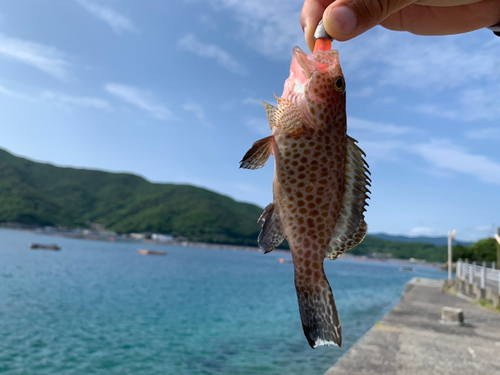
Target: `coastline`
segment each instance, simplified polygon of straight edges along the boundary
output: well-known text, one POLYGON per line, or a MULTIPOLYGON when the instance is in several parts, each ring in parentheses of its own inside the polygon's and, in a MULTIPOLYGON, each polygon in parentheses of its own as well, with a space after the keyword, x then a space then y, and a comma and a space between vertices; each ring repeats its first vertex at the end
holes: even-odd
POLYGON ((487 374, 500 373, 500 358, 498 354, 500 347, 500 313, 480 307, 476 304, 452 295, 443 290, 444 280, 414 278, 406 284, 400 301, 382 320, 378 322, 327 371, 325 375, 357 374, 416 375, 441 374, 445 375, 468 374, 487 374), (445 306, 463 309, 465 325, 445 325, 440 323, 441 309, 445 306))
MULTIPOLYGON (((139 246, 149 245, 160 246, 167 246, 190 247, 220 250, 231 250, 257 252, 262 251, 256 246, 247 246, 227 244, 221 244, 180 240, 176 240, 167 242, 148 239, 135 239, 126 237, 114 236, 105 236, 76 234, 71 232, 45 231, 39 228, 27 228, 0 226, 0 229, 11 230, 35 234, 50 237, 55 237, 91 241, 95 241, 119 243, 135 243, 139 246)), ((352 260, 362 262, 369 262, 390 263, 397 264, 401 266, 412 266, 427 267, 439 269, 443 264, 424 261, 411 262, 407 259, 403 259, 386 257, 373 257, 362 255, 353 255, 346 252, 336 259, 339 261, 352 260)), ((290 250, 284 249, 275 249, 272 253, 280 253, 284 255, 291 255, 290 250)))

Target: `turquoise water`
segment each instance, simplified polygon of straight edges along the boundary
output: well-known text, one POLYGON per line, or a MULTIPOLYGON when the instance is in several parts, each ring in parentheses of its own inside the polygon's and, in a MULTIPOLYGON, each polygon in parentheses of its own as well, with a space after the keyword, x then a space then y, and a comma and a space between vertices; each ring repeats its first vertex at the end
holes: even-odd
POLYGON ((321 347, 312 351, 303 336, 293 282, 292 264, 280 264, 277 259, 287 255, 282 253, 263 254, 256 252, 145 245, 129 243, 107 243, 42 236, 24 232, 0 229, 0 374, 149 374, 232 374, 322 374, 377 321, 397 303, 406 281, 415 276, 444 278, 446 273, 425 267, 417 267, 415 273, 401 272, 397 264, 349 260, 326 261, 325 267, 335 296, 343 327, 343 348, 321 347), (61 252, 29 250, 27 246, 30 242, 57 243, 63 248, 61 252), (137 252, 138 247, 168 251, 167 257, 140 256, 137 252))

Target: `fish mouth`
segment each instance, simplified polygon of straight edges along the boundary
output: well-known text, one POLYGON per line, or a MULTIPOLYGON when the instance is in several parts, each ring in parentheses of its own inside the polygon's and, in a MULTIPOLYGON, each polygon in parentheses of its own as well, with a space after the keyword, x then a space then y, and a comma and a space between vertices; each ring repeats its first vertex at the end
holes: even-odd
POLYGON ((305 85, 312 76, 317 69, 317 63, 312 57, 312 55, 308 55, 298 47, 293 48, 293 53, 292 62, 290 68, 290 77, 294 77, 293 78, 298 85, 305 85))
POLYGON ((298 47, 293 48, 292 61, 290 67, 290 72, 289 76, 285 82, 283 96, 296 104, 303 99, 306 89, 314 75, 318 73, 327 73, 334 69, 338 66, 338 58, 335 51, 317 51, 313 54, 307 54, 298 47))

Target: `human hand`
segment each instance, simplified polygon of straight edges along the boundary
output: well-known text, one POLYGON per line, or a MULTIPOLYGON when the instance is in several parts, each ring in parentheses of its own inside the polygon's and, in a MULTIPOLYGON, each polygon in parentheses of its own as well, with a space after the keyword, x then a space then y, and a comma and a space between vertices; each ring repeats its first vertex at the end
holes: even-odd
POLYGON ((312 50, 314 46, 314 32, 317 25, 322 18, 326 30, 335 40, 344 41, 351 39, 379 24, 388 29, 398 31, 406 31, 421 35, 445 35, 463 33, 491 26, 500 22, 500 0, 335 0, 305 0, 301 15, 301 22, 308 46, 312 50))

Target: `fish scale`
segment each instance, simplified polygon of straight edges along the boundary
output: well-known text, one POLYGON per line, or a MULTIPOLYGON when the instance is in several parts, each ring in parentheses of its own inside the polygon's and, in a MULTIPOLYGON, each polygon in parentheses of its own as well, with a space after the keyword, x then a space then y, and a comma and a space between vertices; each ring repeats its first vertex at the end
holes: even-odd
POLYGON ((336 259, 340 254, 362 242, 368 228, 363 218, 369 191, 368 166, 363 158, 364 153, 346 133, 345 83, 338 59, 338 51, 329 51, 330 43, 320 43, 311 56, 295 47, 289 77, 286 81, 282 97, 277 97, 277 107, 264 103, 273 136, 257 141, 241 160, 240 168, 257 169, 265 165, 270 155, 274 155, 275 171, 273 183, 273 202, 267 206, 258 221, 264 223, 257 242, 265 254, 272 251, 286 238, 290 246, 294 266, 295 284, 304 334, 312 348, 322 345, 336 345, 340 347, 342 342, 342 330, 333 295, 322 265, 325 258, 336 259))

